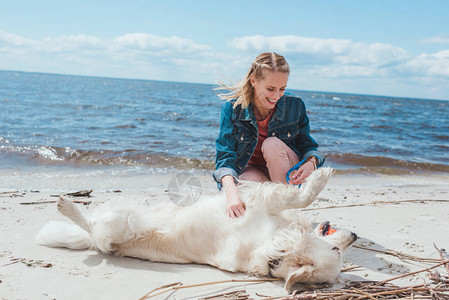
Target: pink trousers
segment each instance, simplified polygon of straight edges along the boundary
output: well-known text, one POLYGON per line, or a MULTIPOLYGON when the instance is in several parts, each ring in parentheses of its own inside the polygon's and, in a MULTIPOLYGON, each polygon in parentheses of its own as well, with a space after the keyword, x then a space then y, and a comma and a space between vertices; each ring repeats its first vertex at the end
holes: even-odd
POLYGON ((261 149, 266 163, 266 167, 263 167, 248 165, 244 168, 242 174, 238 177, 242 180, 247 180, 261 182, 269 181, 281 183, 287 183, 286 176, 288 170, 300 161, 297 155, 286 144, 276 137, 268 137, 263 143, 261 149))

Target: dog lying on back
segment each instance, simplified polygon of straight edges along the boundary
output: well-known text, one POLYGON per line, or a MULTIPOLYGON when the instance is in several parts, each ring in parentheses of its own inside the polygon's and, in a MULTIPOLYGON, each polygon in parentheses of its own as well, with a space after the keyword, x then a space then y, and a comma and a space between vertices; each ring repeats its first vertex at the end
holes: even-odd
POLYGON ((321 223, 313 231, 310 222, 294 210, 309 206, 325 186, 333 171, 329 168, 322 168, 313 172, 300 188, 283 184, 246 182, 239 186, 240 199, 246 203, 246 212, 244 216, 237 219, 228 218, 225 213, 225 193, 206 197, 191 206, 180 207, 170 203, 152 207, 125 203, 107 203, 86 216, 67 198, 61 197, 57 205, 60 212, 76 224, 50 222, 38 233, 37 240, 39 244, 51 247, 64 247, 72 249, 82 249, 95 248, 102 252, 123 256, 134 257, 158 262, 207 264, 230 272, 244 272, 259 276, 270 276, 284 278, 287 291, 295 283, 316 283, 333 282, 340 272, 343 252, 356 240, 357 236, 348 230, 341 229, 330 235, 326 235, 329 223, 321 223))

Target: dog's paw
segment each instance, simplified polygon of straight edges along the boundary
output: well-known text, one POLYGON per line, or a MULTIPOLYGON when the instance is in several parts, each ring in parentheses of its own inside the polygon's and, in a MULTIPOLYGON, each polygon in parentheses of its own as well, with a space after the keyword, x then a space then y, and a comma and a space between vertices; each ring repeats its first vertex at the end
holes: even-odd
POLYGON ((68 215, 72 215, 73 213, 77 211, 77 210, 72 201, 68 198, 61 195, 58 201, 57 202, 57 208, 60 213, 66 216, 68 215))
POLYGON ((333 168, 327 167, 323 167, 325 168, 320 168, 314 171, 307 179, 308 182, 316 181, 323 182, 327 182, 330 178, 335 172, 333 168))

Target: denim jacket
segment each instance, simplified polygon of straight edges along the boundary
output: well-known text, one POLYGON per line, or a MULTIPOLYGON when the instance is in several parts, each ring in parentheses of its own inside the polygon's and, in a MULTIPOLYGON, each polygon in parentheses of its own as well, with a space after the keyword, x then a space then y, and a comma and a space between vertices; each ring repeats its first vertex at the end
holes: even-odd
MULTIPOLYGON (((240 105, 233 109, 234 100, 230 100, 222 105, 219 136, 216 141, 216 160, 215 164, 216 170, 213 174, 214 179, 218 183, 218 187, 221 188, 221 179, 227 175, 231 175, 237 180, 252 156, 257 144, 258 138, 258 128, 252 103, 244 110, 240 105)), ((281 140, 295 152, 300 160, 312 156, 317 157, 317 167, 320 167, 324 162, 324 158, 317 150, 318 144, 310 135, 309 121, 303 101, 298 97, 288 95, 284 95, 276 102, 276 110, 268 124, 268 136, 278 137, 281 140)))

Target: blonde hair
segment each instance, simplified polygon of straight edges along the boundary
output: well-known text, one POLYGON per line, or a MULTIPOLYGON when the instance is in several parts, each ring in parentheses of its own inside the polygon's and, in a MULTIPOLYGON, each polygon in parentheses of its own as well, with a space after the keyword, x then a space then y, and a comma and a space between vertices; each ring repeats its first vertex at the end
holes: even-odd
POLYGON ((283 56, 273 52, 266 52, 258 55, 253 62, 245 77, 239 82, 233 85, 223 83, 219 83, 217 90, 226 90, 229 92, 217 94, 220 99, 229 101, 233 99, 237 99, 234 104, 234 108, 240 105, 245 108, 253 101, 254 95, 254 89, 251 83, 251 75, 256 80, 263 79, 263 71, 265 70, 275 72, 289 73, 290 71, 288 63, 283 56))

